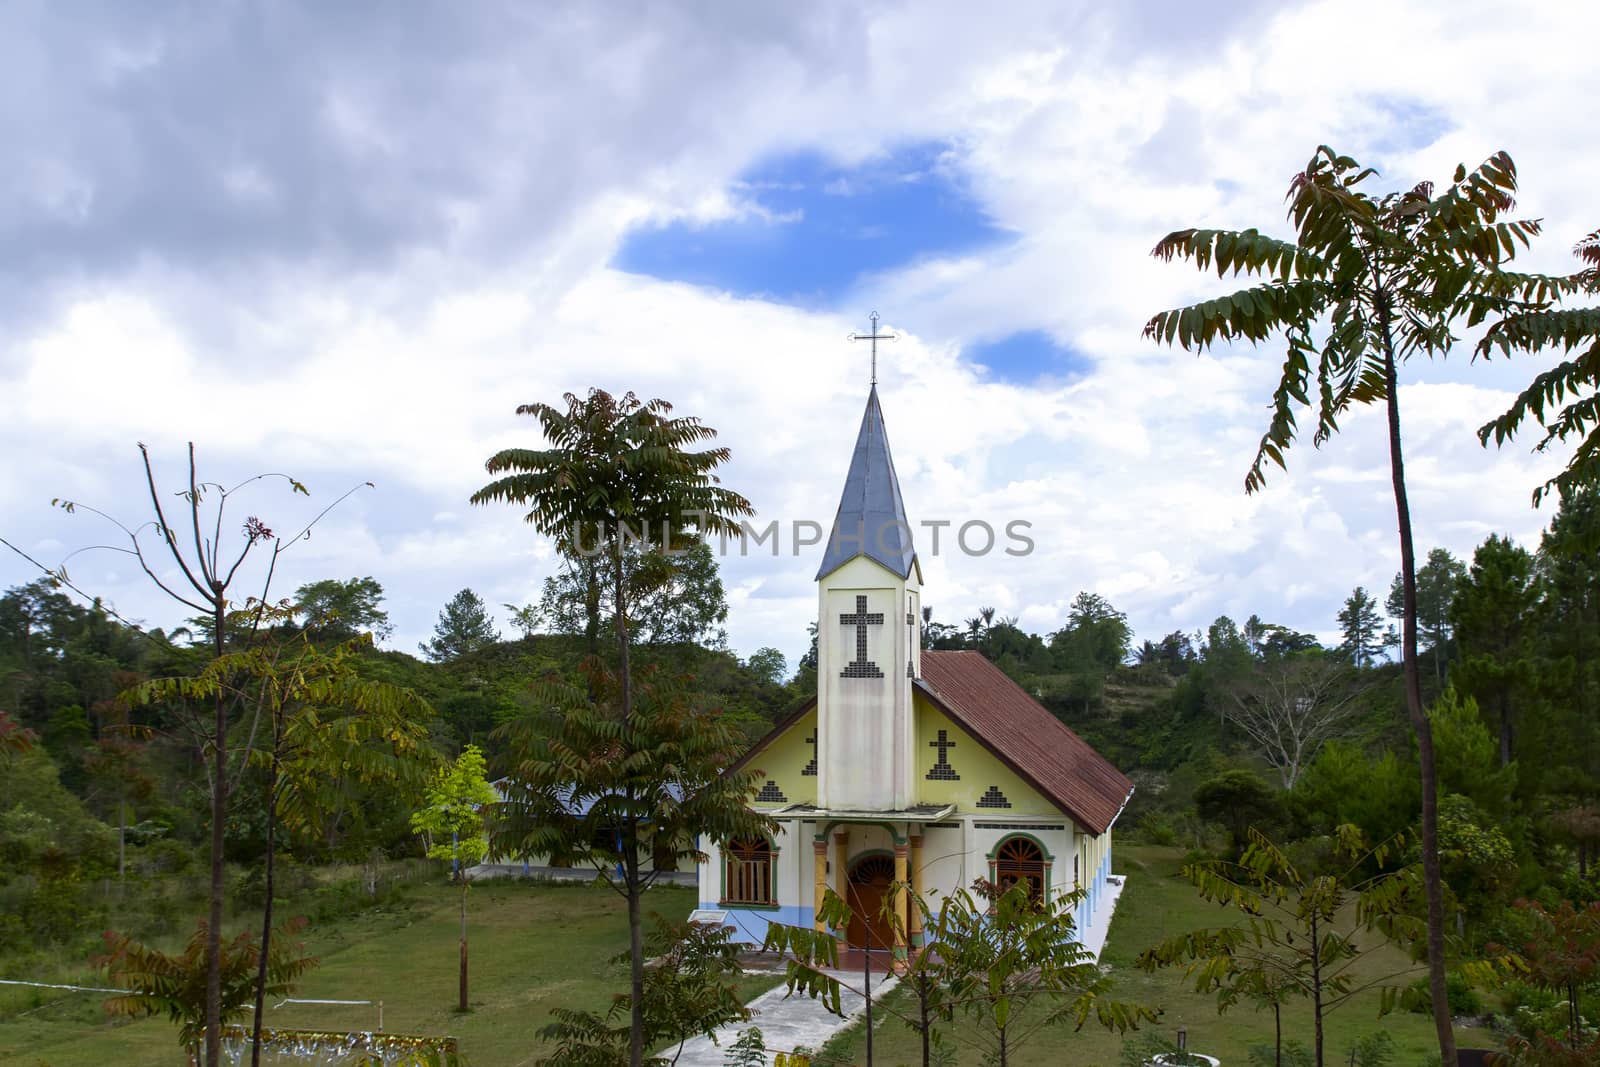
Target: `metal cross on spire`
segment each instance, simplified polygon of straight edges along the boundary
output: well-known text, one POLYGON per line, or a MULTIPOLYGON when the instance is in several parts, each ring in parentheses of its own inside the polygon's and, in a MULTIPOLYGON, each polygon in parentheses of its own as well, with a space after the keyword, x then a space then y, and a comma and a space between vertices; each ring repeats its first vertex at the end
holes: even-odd
POLYGON ((852 341, 867 340, 871 341, 871 385, 877 385, 877 356, 876 349, 878 340, 896 340, 898 335, 892 334, 882 334, 878 333, 879 314, 874 310, 870 315, 871 332, 865 335, 854 333, 849 336, 852 341))

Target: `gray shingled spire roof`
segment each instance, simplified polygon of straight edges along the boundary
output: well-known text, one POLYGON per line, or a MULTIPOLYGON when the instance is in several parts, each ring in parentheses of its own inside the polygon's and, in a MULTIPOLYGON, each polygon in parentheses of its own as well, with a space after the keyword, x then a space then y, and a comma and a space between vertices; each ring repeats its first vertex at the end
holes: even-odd
POLYGON ((827 549, 817 575, 819 580, 855 557, 865 555, 902 578, 910 574, 915 558, 911 534, 891 456, 875 384, 871 389, 827 549))

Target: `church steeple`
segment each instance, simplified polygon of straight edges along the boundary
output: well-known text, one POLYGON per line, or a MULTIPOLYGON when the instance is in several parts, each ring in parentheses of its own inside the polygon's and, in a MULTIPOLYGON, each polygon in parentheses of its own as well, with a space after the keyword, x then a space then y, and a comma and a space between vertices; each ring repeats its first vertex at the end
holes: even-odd
POLYGON ((871 388, 834 525, 818 574, 818 798, 823 807, 857 811, 893 811, 906 809, 916 795, 913 689, 920 672, 920 571, 888 443, 876 387, 871 388))
POLYGON ((875 383, 871 388, 829 541, 816 580, 820 580, 857 556, 867 556, 903 580, 909 575, 916 561, 911 532, 893 463, 875 383))

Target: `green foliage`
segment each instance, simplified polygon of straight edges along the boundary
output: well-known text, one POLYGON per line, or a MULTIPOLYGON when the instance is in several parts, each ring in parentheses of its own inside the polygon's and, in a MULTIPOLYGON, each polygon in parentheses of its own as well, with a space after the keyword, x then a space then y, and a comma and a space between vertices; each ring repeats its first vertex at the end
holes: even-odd
MULTIPOLYGON (((920 1017, 899 1016, 924 1036, 927 1055, 944 1042, 931 1031, 931 1023, 963 1014, 970 1025, 951 1029, 949 1036, 981 1050, 988 1061, 1005 1066, 1022 1046, 1048 1026, 1070 1021, 1078 1029, 1091 1019, 1107 1029, 1121 1034, 1157 1017, 1154 1009, 1108 999, 1111 983, 1077 939, 1072 913, 1083 897, 1082 891, 1037 901, 1024 881, 1004 889, 980 879, 971 890, 959 890, 943 898, 937 910, 901 884, 884 896, 883 914, 901 939, 904 935, 897 908, 901 893, 922 914, 926 943, 905 980, 917 995, 920 1017)), ((840 1015, 843 984, 836 975, 838 940, 827 931, 773 923, 768 928, 763 950, 785 957, 789 990, 819 999, 826 1010, 840 1015)), ((829 890, 818 918, 826 928, 847 929, 853 916, 845 902, 829 890)))
MULTIPOLYGON (((741 973, 738 946, 731 941, 731 931, 697 924, 669 922, 653 915, 654 925, 645 945, 651 959, 644 976, 644 1038, 647 1046, 664 1046, 663 1055, 648 1062, 671 1063, 687 1039, 751 1017, 740 1000, 736 980, 741 973)), ((630 998, 625 993, 615 997, 607 1015, 565 1008, 556 1010, 557 1020, 539 1030, 540 1037, 557 1045, 553 1053, 536 1062, 556 1067, 572 1064, 616 1065, 628 1063, 630 998)), ((612 959, 612 963, 626 963, 630 957, 626 952, 612 959)))
MULTIPOLYGON (((104 934, 105 953, 92 962, 105 970, 108 980, 129 993, 109 998, 104 1004, 108 1014, 134 1016, 165 1015, 179 1027, 179 1043, 193 1055, 205 1028, 207 962, 206 957, 206 924, 202 921, 181 952, 169 955, 109 930, 104 934)), ((222 943, 221 966, 222 989, 221 1012, 224 1021, 241 1018, 253 1001, 260 950, 254 935, 244 932, 222 943)), ((303 920, 291 920, 274 937, 268 954, 267 995, 282 997, 292 992, 297 981, 318 962, 291 939, 304 925, 303 920)))
MULTIPOLYGON (((697 538, 672 545, 670 552, 660 546, 629 540, 621 548, 630 637, 640 644, 656 646, 695 645, 719 649, 727 645, 723 630, 729 610, 716 559, 707 540, 697 538)), ((596 554, 566 558, 557 573, 545 579, 540 603, 533 611, 538 624, 551 632, 572 635, 587 635, 614 628, 614 598, 609 573, 613 560, 596 554)))
POLYGON ((761 680, 773 685, 781 685, 787 673, 787 660, 782 651, 772 647, 763 647, 752 653, 746 662, 745 667, 761 680))
POLYGON ((1573 249, 1584 266, 1568 277, 1519 279, 1521 300, 1487 330, 1477 345, 1476 354, 1485 357, 1556 350, 1566 357, 1554 367, 1540 372, 1506 412, 1478 429, 1480 442, 1502 445, 1532 421, 1545 432, 1534 450, 1546 451, 1559 442, 1575 441, 1576 447, 1565 469, 1533 492, 1535 507, 1552 488, 1564 496, 1600 478, 1600 308, 1560 308, 1559 299, 1577 292, 1600 292, 1600 230, 1586 235, 1573 249))
MULTIPOLYGON (((1600 1050, 1600 1035, 1586 1027, 1580 1013, 1581 994, 1600 981, 1600 902, 1579 909, 1567 900, 1550 909, 1522 900, 1516 907, 1517 946, 1512 951, 1500 945, 1489 945, 1489 953, 1503 953, 1527 983, 1560 996, 1564 1013, 1558 1033, 1537 1032, 1532 1039, 1511 1045, 1513 1051, 1528 1057, 1534 1063, 1561 1063, 1560 1046, 1564 1044, 1569 1052, 1600 1050)), ((1571 1063, 1593 1062, 1572 1058, 1571 1063)))
POLYGON ((1340 648, 1358 668, 1372 666, 1384 645, 1380 614, 1375 600, 1363 587, 1357 586, 1348 598, 1337 616, 1343 638, 1340 648))
MULTIPOLYGON (((503 799, 495 806, 494 847, 499 855, 545 855, 557 862, 591 863, 606 878, 640 851, 696 862, 704 856, 694 848, 697 834, 720 840, 770 833, 771 821, 745 807, 761 780, 759 770, 730 768, 744 748, 744 736, 715 713, 695 708, 681 680, 650 669, 641 677, 631 718, 623 719, 618 704, 620 679, 591 660, 587 688, 547 676, 533 686, 540 713, 502 727, 507 771, 503 799)), ((654 870, 636 874, 644 886, 654 880, 654 870)))
POLYGON ((766 1067, 767 1061, 765 1042, 761 1030, 755 1026, 742 1031, 739 1036, 729 1047, 724 1057, 724 1067, 766 1067))
MULTIPOLYGON (((1423 565, 1416 572, 1417 621, 1419 633, 1429 646, 1435 670, 1435 683, 1442 685, 1448 645, 1453 635, 1453 608, 1456 591, 1467 576, 1466 566, 1443 547, 1430 550, 1423 565)), ((1388 614, 1397 619, 1403 616, 1403 577, 1396 573, 1384 607, 1388 614)))
POLYGON ((1464 694, 1475 698, 1478 706, 1492 717, 1498 729, 1501 763, 1513 760, 1519 709, 1528 705, 1538 670, 1532 647, 1540 625, 1539 603, 1541 594, 1531 554, 1508 539, 1493 534, 1476 549, 1470 571, 1458 586, 1451 613, 1462 658, 1452 671, 1451 680, 1464 694))
POLYGON ((318 639, 345 640, 370 632, 378 641, 385 639, 394 631, 387 612, 381 608, 384 592, 381 584, 371 576, 345 580, 323 579, 304 584, 297 589, 293 599, 297 607, 297 614, 307 632, 318 639))
POLYGON ((1081 591, 1070 604, 1067 625, 1050 636, 1050 648, 1058 663, 1070 670, 1095 670, 1106 672, 1113 670, 1127 658, 1132 634, 1126 615, 1112 607, 1102 596, 1081 591))
POLYGON ((1253 1045, 1247 1054, 1250 1067, 1313 1067, 1313 1053, 1300 1041, 1292 1038, 1283 1042, 1281 1048, 1270 1045, 1253 1045))
POLYGON ((631 392, 617 398, 600 389, 591 389, 587 397, 565 394, 565 411, 544 403, 521 404, 516 413, 535 418, 548 449, 506 449, 492 456, 485 465, 491 475, 503 475, 472 495, 474 505, 499 501, 528 506, 527 521, 555 541, 564 554, 577 557, 616 536, 624 525, 633 535, 681 543, 690 531, 705 533, 737 532, 736 517, 754 514, 746 498, 720 486, 712 472, 730 457, 726 447, 694 451, 689 447, 714 437, 716 431, 692 417, 671 417, 672 405, 660 399, 641 401, 631 392))
POLYGON ((1462 795, 1487 812, 1499 817, 1509 816, 1517 777, 1516 765, 1501 766, 1494 739, 1484 725, 1476 703, 1471 697, 1461 699, 1453 689, 1447 689, 1429 709, 1429 719, 1434 732, 1441 790, 1462 795))
MULTIPOLYGON (((1197 992, 1215 992, 1220 1013, 1244 1000, 1276 1010, 1294 998, 1311 1002, 1316 1065, 1323 1067, 1323 1017, 1358 994, 1387 980, 1360 976, 1353 965, 1386 941, 1412 945, 1423 933, 1415 913, 1421 885, 1412 867, 1373 876, 1362 873, 1368 866, 1383 867, 1397 842, 1391 841, 1369 848, 1358 830, 1347 826, 1338 831, 1336 852, 1343 864, 1318 873, 1300 870, 1284 851, 1259 832, 1250 832, 1250 844, 1238 861, 1207 860, 1185 866, 1183 873, 1205 899, 1235 909, 1242 916, 1238 924, 1190 931, 1144 951, 1135 962, 1146 971, 1184 964, 1197 992)), ((1392 1007, 1399 990, 1384 987, 1384 1008, 1392 1007)))
POLYGON ((1194 795, 1196 810, 1201 819, 1227 827, 1233 856, 1241 854, 1248 845, 1251 829, 1266 834, 1273 833, 1282 821, 1283 809, 1281 795, 1257 775, 1250 771, 1235 770, 1225 772, 1202 783, 1194 795))
POLYGON ((427 658, 437 662, 450 661, 493 644, 500 639, 482 599, 469 588, 458 592, 443 608, 435 625, 433 637, 418 646, 427 658))
POLYGON ((429 858, 447 860, 457 865, 463 876, 466 868, 478 864, 489 854, 490 846, 485 822, 487 811, 500 799, 486 777, 486 762, 481 749, 469 744, 455 761, 441 771, 436 780, 426 791, 423 806, 414 813, 411 820, 412 829, 427 840, 426 852, 429 858))

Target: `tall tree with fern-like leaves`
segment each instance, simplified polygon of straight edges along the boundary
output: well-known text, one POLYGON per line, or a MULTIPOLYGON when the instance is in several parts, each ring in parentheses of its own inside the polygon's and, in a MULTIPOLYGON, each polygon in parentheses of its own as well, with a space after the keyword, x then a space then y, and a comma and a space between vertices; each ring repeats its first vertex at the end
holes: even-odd
MULTIPOLYGON (((536 402, 519 406, 516 413, 533 417, 542 433, 544 447, 506 449, 489 458, 485 467, 496 479, 470 497, 474 504, 504 502, 527 507, 526 520, 568 557, 597 556, 605 560, 604 579, 610 593, 616 650, 616 699, 600 701, 600 671, 591 671, 590 700, 597 717, 616 709, 618 760, 638 763, 634 717, 634 682, 629 658, 631 614, 626 553, 630 542, 643 541, 666 552, 686 546, 692 538, 738 532, 740 519, 755 512, 747 499, 720 484, 716 471, 731 455, 726 447, 703 447, 717 432, 697 418, 673 415, 672 405, 661 399, 642 401, 630 392, 618 397, 598 388, 583 396, 565 394, 562 407, 536 402)), ((648 883, 642 880, 637 848, 624 848, 620 857, 629 911, 632 1011, 629 1060, 636 1067, 644 1057, 642 892, 648 883)), ((614 803, 621 821, 639 825, 651 816, 635 782, 624 778, 614 803)), ((661 765, 656 775, 669 776, 672 769, 661 765)))
MULTIPOLYGON (((1444 904, 1438 845, 1437 777, 1431 732, 1422 700, 1417 650, 1416 563, 1403 455, 1398 382, 1399 365, 1414 356, 1441 357, 1451 349, 1456 328, 1525 312, 1533 302, 1548 306, 1582 287, 1570 280, 1510 273, 1505 264, 1540 231, 1537 221, 1508 221, 1517 185, 1514 161, 1501 151, 1470 172, 1462 165, 1441 193, 1425 181, 1406 191, 1375 195, 1364 188, 1377 172, 1323 145, 1291 182, 1286 198, 1295 240, 1278 240, 1253 229, 1238 231, 1183 229, 1163 237, 1152 253, 1161 260, 1184 259, 1221 277, 1247 275, 1254 283, 1232 293, 1152 316, 1144 336, 1195 351, 1241 339, 1258 345, 1281 337, 1287 348, 1270 420, 1244 482, 1247 494, 1264 488, 1268 463, 1282 467, 1298 432, 1297 411, 1310 410, 1316 418, 1312 441, 1318 447, 1339 431, 1341 421, 1356 405, 1381 404, 1386 414, 1389 462, 1398 525, 1402 588, 1402 655, 1407 711, 1418 745, 1422 799, 1422 857, 1427 906, 1426 941, 1433 1012, 1443 1066, 1454 1067, 1457 1061, 1445 986, 1444 904)), ((1508 329, 1498 335, 1506 353, 1529 350, 1534 340, 1508 329)))
POLYGON ((1532 493, 1535 507, 1553 490, 1563 499, 1583 487, 1600 484, 1600 307, 1575 308, 1559 306, 1560 297, 1576 293, 1600 294, 1600 229, 1583 237, 1572 249, 1583 266, 1566 277, 1513 276, 1510 288, 1519 299, 1480 338, 1474 355, 1486 358, 1554 350, 1564 357, 1556 366, 1538 374, 1504 414, 1478 428, 1480 443, 1502 446, 1530 424, 1536 424, 1545 434, 1533 447, 1542 452, 1572 440, 1576 446, 1565 468, 1532 493))

